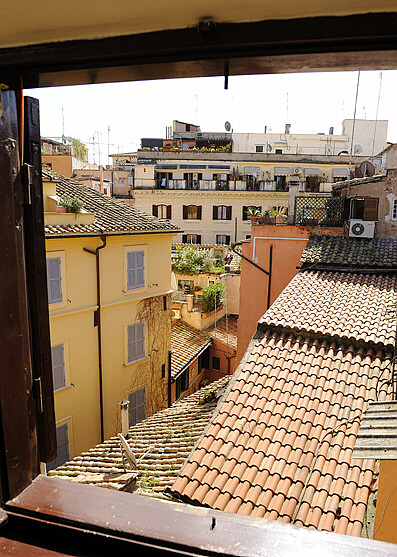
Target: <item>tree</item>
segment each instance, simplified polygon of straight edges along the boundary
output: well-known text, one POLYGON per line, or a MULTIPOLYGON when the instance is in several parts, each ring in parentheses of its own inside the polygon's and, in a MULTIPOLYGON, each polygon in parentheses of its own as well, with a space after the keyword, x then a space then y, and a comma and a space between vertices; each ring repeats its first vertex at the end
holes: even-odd
POLYGON ((202 293, 202 309, 203 313, 208 313, 221 306, 225 296, 225 285, 221 283, 212 284, 207 287, 204 287, 202 293))
POLYGON ((223 253, 220 258, 219 254, 215 254, 215 259, 212 257, 211 250, 206 250, 192 245, 190 246, 178 246, 173 255, 172 262, 172 269, 176 274, 192 276, 207 272, 210 273, 218 273, 224 271, 223 253))

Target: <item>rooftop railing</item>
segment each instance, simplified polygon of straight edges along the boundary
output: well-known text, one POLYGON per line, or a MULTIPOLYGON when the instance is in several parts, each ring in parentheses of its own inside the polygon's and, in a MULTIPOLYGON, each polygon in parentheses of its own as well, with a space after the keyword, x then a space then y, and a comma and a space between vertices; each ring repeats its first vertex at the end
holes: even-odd
POLYGON ((302 197, 298 196, 295 198, 294 225, 322 226, 337 227, 343 226, 343 199, 339 197, 335 197, 318 195, 319 196, 302 197))

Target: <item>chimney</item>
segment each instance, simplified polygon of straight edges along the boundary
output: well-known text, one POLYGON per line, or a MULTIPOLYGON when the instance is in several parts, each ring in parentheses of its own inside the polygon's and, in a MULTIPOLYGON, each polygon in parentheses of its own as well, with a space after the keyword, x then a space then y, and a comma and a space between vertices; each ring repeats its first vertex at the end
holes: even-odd
POLYGON ((267 125, 265 125, 264 130, 264 134, 268 133, 267 132, 267 125))
POLYGON ((285 134, 290 134, 291 124, 285 124, 285 134))
POLYGON ((129 400, 122 400, 119 404, 119 405, 121 409, 121 432, 125 437, 128 433, 129 427, 129 404, 130 404, 129 400))
POLYGON ((334 128, 333 126, 329 128, 329 135, 333 135, 334 133, 334 128))
POLYGON ((187 308, 189 312, 192 312, 193 308, 193 296, 192 294, 188 294, 186 297, 187 304, 187 308))

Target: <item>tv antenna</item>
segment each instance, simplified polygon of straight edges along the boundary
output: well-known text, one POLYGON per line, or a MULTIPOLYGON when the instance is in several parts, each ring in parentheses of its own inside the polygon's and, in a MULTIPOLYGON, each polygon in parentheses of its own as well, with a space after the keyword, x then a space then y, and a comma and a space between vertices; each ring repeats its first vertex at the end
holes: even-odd
POLYGON ((229 121, 226 121, 224 125, 226 131, 229 132, 231 129, 231 125, 229 121))

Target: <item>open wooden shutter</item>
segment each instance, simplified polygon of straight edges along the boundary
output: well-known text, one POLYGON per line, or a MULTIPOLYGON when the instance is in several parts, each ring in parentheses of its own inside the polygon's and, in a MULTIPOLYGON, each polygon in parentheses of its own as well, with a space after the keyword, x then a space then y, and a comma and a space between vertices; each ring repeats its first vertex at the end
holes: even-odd
POLYGON ((186 244, 187 242, 187 235, 185 234, 183 235, 182 236, 182 243, 186 244))
POLYGON ((196 242, 197 244, 201 244, 201 235, 197 234, 196 237, 196 242))
POLYGON ((232 216, 232 206, 227 206, 226 209, 226 220, 231 220, 232 216))
POLYGON ((167 205, 166 214, 167 215, 167 219, 169 219, 169 221, 172 217, 172 205, 167 205))
POLYGON ((153 216, 156 216, 157 218, 158 214, 158 206, 153 204, 152 207, 152 212, 153 216))
POLYGON ((202 219, 202 206, 197 206, 197 219, 200 220, 202 219))
POLYGON ((213 206, 213 220, 218 220, 218 206, 213 206))
POLYGON ((242 220, 244 221, 248 219, 248 213, 247 208, 248 210, 247 206, 243 206, 242 209, 242 220))
POLYGON ((226 244, 229 245, 230 245, 230 235, 226 235, 226 244))
POLYGON ((364 207, 363 220, 366 221, 377 221, 378 219, 378 209, 379 199, 377 198, 365 198, 364 203, 364 207))
POLYGON ((184 205, 183 208, 183 219, 188 219, 188 206, 184 205))

